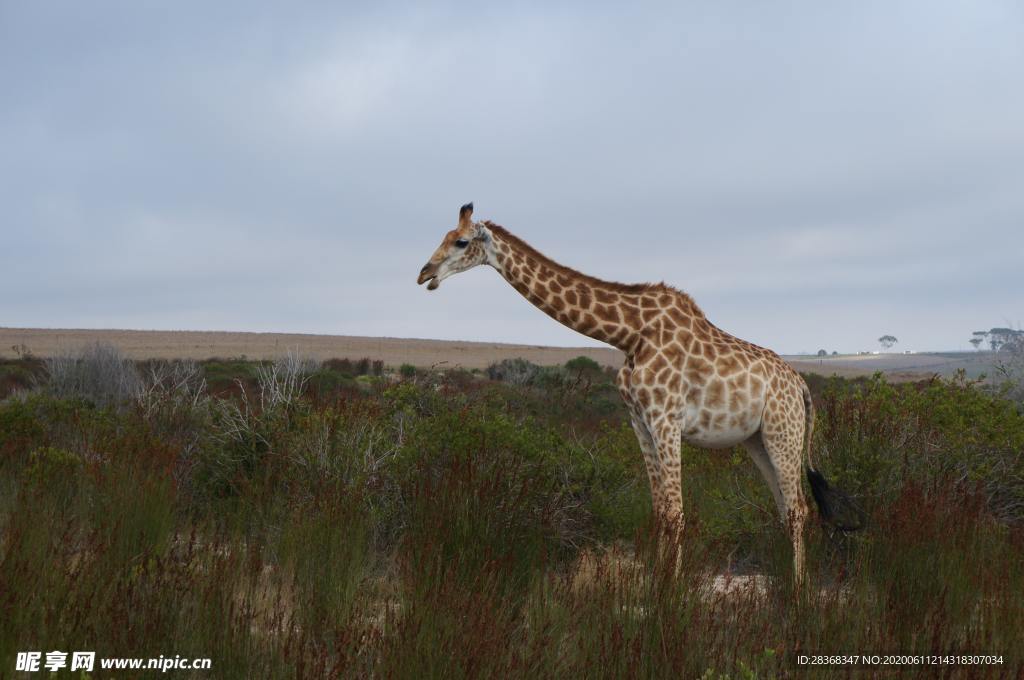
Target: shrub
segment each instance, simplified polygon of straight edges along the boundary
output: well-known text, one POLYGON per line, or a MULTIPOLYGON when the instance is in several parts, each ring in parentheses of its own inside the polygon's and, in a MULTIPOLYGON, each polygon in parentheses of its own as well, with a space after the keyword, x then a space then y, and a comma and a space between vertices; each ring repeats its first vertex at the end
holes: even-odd
POLYGON ((66 649, 68 640, 89 640, 99 655, 176 653, 212 657, 223 677, 563 677, 790 677, 798 650, 857 649, 864 653, 994 653, 1006 656, 1001 666, 972 666, 972 674, 999 678, 1022 662, 1024 602, 1023 527, 1019 519, 1024 420, 1013 404, 967 380, 894 385, 880 379, 815 381, 819 418, 813 455, 826 473, 867 505, 872 519, 864 533, 833 537, 813 526, 808 533, 809 588, 799 597, 791 591, 789 545, 766 487, 744 451, 683 450, 686 527, 680 543, 652 524, 644 463, 613 386, 543 388, 433 373, 420 380, 383 383, 322 398, 308 389, 290 399, 256 398, 252 389, 210 398, 192 368, 143 364, 140 373, 149 393, 125 409, 97 408, 95 402, 38 392, 0 406, 0 658, 25 648, 66 649), (757 572, 750 586, 717 593, 711 583, 728 579, 736 567, 757 572))
POLYGON ((59 398, 79 398, 87 400, 100 407, 121 405, 138 397, 143 387, 142 380, 134 364, 125 357, 117 347, 111 344, 98 342, 54 356, 45 361, 47 376, 45 390, 59 398))
POLYGON ((588 377, 596 377, 602 374, 602 367, 596 361, 585 356, 580 356, 566 362, 565 366, 565 370, 572 375, 588 377))
POLYGON ((260 400, 263 407, 270 410, 293 405, 302 393, 311 376, 319 369, 319 363, 311 358, 300 355, 297 350, 289 350, 286 354, 269 363, 260 364, 256 370, 256 378, 260 393, 260 400))
POLYGON ((541 371, 540 367, 522 358, 507 359, 491 364, 487 369, 488 378, 492 380, 506 382, 513 385, 527 385, 532 383, 541 371))

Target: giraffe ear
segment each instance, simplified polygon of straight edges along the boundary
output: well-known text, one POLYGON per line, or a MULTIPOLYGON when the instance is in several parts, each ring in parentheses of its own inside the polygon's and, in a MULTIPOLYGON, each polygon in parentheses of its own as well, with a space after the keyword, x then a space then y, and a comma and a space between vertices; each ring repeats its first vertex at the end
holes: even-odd
POLYGON ((461 206, 459 214, 459 226, 467 226, 471 224, 471 219, 473 212, 473 203, 471 202, 461 206))

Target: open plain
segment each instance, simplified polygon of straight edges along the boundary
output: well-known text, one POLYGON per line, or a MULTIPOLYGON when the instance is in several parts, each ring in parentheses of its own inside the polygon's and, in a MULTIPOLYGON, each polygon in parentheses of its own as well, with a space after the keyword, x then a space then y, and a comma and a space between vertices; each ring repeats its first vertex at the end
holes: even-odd
MULTIPOLYGON (((520 357, 539 365, 561 365, 574 357, 585 356, 604 366, 616 368, 622 364, 623 353, 610 347, 581 346, 567 347, 426 339, 280 333, 95 329, 40 329, 0 327, 0 358, 15 358, 26 353, 39 357, 53 356, 96 342, 113 343, 130 359, 186 359, 203 360, 219 358, 273 359, 293 350, 312 358, 323 360, 334 358, 379 359, 389 366, 410 364, 420 367, 482 369, 502 359, 520 357)), ((992 361, 989 353, 950 352, 909 354, 843 355, 820 358, 806 355, 784 356, 799 372, 854 377, 882 372, 892 381, 920 380, 935 374, 949 376, 963 368, 971 378, 992 370, 992 361)))

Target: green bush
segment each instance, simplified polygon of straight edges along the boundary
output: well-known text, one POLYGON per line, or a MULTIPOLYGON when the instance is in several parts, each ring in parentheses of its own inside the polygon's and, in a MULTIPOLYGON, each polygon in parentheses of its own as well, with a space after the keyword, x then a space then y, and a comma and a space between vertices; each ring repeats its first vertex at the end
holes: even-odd
POLYGON ((565 369, 569 374, 588 377, 596 377, 602 375, 603 371, 599 363, 585 356, 580 356, 566 362, 565 369))

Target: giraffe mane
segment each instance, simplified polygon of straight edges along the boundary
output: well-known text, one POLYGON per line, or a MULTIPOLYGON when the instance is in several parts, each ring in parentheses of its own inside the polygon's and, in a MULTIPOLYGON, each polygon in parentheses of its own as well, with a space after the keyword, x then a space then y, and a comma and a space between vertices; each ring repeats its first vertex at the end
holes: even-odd
POLYGON ((563 273, 573 278, 581 280, 592 286, 602 287, 611 291, 627 294, 640 294, 650 292, 665 292, 681 297, 684 306, 697 316, 704 317, 703 312, 689 294, 664 282, 627 284, 600 279, 586 274, 553 260, 537 250, 529 244, 503 227, 489 220, 484 220, 483 224, 489 229, 527 254, 545 262, 555 270, 563 273))

